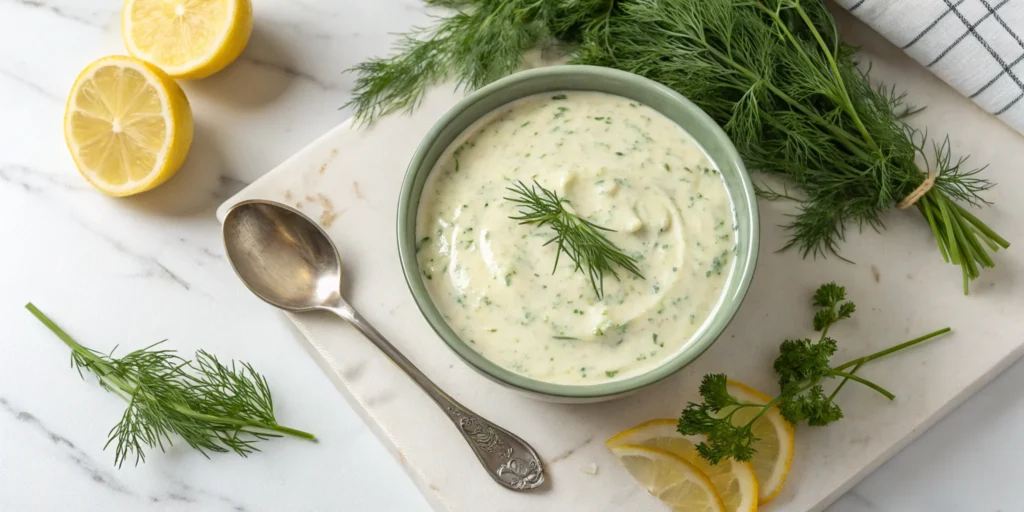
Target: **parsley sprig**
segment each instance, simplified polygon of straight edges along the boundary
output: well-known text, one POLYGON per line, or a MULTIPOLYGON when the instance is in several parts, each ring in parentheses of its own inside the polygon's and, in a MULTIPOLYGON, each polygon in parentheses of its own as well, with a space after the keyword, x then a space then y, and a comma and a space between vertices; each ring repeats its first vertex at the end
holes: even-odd
POLYGON ((686 435, 704 435, 706 440, 696 447, 700 456, 715 464, 727 458, 749 461, 757 451, 753 445, 758 439, 752 431, 753 423, 774 406, 791 425, 805 422, 811 426, 824 426, 843 418, 842 410, 835 402, 836 394, 851 380, 867 386, 891 400, 896 396, 879 385, 855 374, 864 364, 923 342, 950 331, 948 327, 837 366, 831 366, 830 361, 837 348, 836 340, 828 336, 829 329, 841 320, 850 318, 856 309, 854 303, 846 300, 845 288, 834 283, 821 285, 814 295, 813 304, 818 309, 814 316, 814 328, 821 333, 818 340, 804 339, 785 340, 780 346, 780 353, 773 366, 779 377, 780 394, 766 404, 748 402, 738 399, 729 393, 726 374, 709 374, 704 377, 699 390, 703 403, 689 403, 682 413, 678 425, 679 432, 686 435), (826 379, 842 379, 829 394, 822 384, 826 379), (756 414, 736 414, 745 410, 754 410, 756 414))

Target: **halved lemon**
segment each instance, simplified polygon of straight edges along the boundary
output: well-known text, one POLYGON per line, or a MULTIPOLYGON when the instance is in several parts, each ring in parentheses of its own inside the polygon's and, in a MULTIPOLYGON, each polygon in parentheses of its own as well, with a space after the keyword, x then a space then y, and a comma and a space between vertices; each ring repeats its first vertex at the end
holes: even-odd
POLYGON ((709 478, 722 500, 727 512, 753 512, 757 510, 758 502, 758 482, 751 464, 727 459, 714 466, 699 456, 695 446, 704 439, 700 436, 683 436, 676 431, 677 419, 655 419, 619 433, 605 442, 610 449, 623 445, 642 445, 667 451, 681 457, 699 469, 709 478))
POLYGON ((122 36, 130 55, 156 65, 175 78, 193 79, 206 77, 224 68, 239 56, 249 40, 253 24, 251 0, 126 0, 122 12, 122 36))
POLYGON ((145 62, 127 56, 111 56, 99 59, 85 68, 76 80, 67 101, 64 124, 67 145, 80 172, 87 180, 103 192, 113 196, 127 196, 151 189, 169 179, 182 165, 192 141, 193 119, 189 103, 179 86, 161 70, 145 62))
MULTIPOLYGON (((775 406, 753 423, 752 430, 758 441, 752 445, 757 451, 751 462, 759 483, 759 502, 762 506, 780 493, 790 470, 794 453, 794 429, 782 416, 775 406)), ((770 397, 744 384, 730 380, 727 384, 727 391, 740 401, 763 404, 771 401, 770 397)), ((745 408, 736 412, 733 417, 735 423, 746 423, 758 410, 751 408, 745 408)))
POLYGON ((667 451, 646 446, 632 445, 619 445, 610 448, 630 474, 653 495, 676 511, 683 512, 725 512, 725 507, 712 482, 701 470, 681 457, 667 451))

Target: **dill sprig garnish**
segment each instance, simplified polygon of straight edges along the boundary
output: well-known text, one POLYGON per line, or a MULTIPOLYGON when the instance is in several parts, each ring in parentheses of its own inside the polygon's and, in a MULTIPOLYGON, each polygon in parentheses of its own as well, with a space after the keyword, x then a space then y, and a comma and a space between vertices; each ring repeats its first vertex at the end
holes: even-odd
MULTIPOLYGON (((995 266, 990 254, 1010 244, 961 205, 980 206, 989 204, 979 195, 993 185, 953 155, 948 139, 931 140, 926 133, 903 122, 914 111, 892 87, 872 87, 868 75, 857 68, 854 48, 841 42, 834 19, 820 0, 428 0, 428 4, 458 10, 429 27, 404 36, 393 56, 371 60, 353 68, 358 75, 350 103, 359 119, 369 121, 395 111, 415 108, 427 86, 452 78, 465 88, 476 88, 519 69, 523 53, 554 38, 575 48, 571 63, 614 67, 656 80, 688 97, 721 124, 751 168, 785 177, 794 183, 801 209, 788 226, 790 238, 786 245, 808 256, 838 254, 848 227, 883 229, 882 215, 895 206, 916 207, 933 232, 942 258, 962 268, 964 293, 983 268, 995 266)), ((778 199, 784 196, 767 191, 766 197, 778 199)))
POLYGON ((508 217, 522 224, 531 224, 537 227, 549 226, 556 234, 543 245, 558 244, 552 274, 557 270, 560 257, 563 253, 575 264, 574 271, 585 272, 598 298, 603 297, 603 280, 606 273, 619 278, 614 266, 618 265, 637 277, 644 279, 637 265, 637 260, 625 253, 604 236, 603 232, 615 231, 595 224, 566 209, 567 200, 558 196, 556 192, 544 188, 537 183, 530 187, 520 181, 508 189, 515 196, 504 198, 520 207, 520 215, 508 217))
POLYGON ((72 365, 81 374, 84 369, 96 375, 101 386, 129 403, 119 423, 110 430, 106 447, 115 443, 115 464, 119 467, 130 457, 134 456, 136 464, 145 461, 145 449, 159 448, 163 451, 173 444, 170 434, 177 434, 189 445, 208 457, 208 452, 234 452, 244 457, 259 449, 256 442, 286 435, 315 441, 315 435, 277 424, 268 382, 247 363, 224 365, 214 356, 202 350, 198 351, 194 362, 178 357, 174 351, 156 348, 161 342, 119 357, 102 354, 79 344, 30 302, 25 307, 70 348, 72 365))

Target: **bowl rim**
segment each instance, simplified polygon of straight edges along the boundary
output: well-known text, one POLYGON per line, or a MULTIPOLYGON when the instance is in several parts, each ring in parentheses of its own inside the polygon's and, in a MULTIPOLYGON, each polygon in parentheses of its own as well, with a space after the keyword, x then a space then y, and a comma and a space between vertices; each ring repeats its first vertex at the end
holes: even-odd
MULTIPOLYGON (((695 360, 717 340, 735 315, 749 289, 758 255, 760 228, 755 191, 748 172, 732 141, 711 117, 691 101, 677 92, 653 80, 628 72, 606 67, 579 65, 557 65, 522 71, 500 79, 471 93, 458 102, 436 121, 420 142, 406 170, 398 201, 397 230, 399 257, 406 283, 420 312, 434 331, 455 354, 473 369, 494 381, 519 390, 551 397, 570 399, 596 399, 629 393, 667 378, 695 360), (430 296, 421 278, 415 247, 415 214, 410 223, 408 212, 413 199, 413 185, 441 132, 473 105, 501 90, 518 83, 550 77, 557 78, 571 75, 600 76, 629 82, 631 86, 648 89, 655 93, 668 95, 701 124, 721 143, 728 162, 738 170, 741 187, 727 187, 750 203, 749 215, 742 221, 737 216, 737 221, 750 223, 750 235, 742 268, 734 266, 733 271, 739 280, 737 292, 729 298, 725 289, 711 315, 723 317, 722 322, 657 366, 644 373, 619 380, 594 384, 574 385, 545 382, 515 373, 489 360, 466 344, 446 322, 430 296)), ((429 174, 435 167, 436 161, 422 171, 429 174)), ((721 165, 724 159, 716 159, 716 165, 721 165)), ((530 94, 508 100, 513 102, 530 94)), ((705 323, 697 335, 710 324, 705 323)))

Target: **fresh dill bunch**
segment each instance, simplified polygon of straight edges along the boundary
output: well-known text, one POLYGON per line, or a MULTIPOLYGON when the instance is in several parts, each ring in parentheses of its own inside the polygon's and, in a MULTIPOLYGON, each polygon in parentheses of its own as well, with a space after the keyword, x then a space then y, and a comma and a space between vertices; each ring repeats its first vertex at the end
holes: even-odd
POLYGON ((796 247, 804 256, 838 254, 848 225, 882 229, 882 213, 927 189, 915 204, 929 223, 944 258, 962 267, 965 294, 968 281, 980 276, 980 268, 994 265, 989 253, 1010 244, 955 202, 986 204, 979 194, 992 185, 976 175, 982 169, 970 169, 951 157, 949 141, 931 144, 927 136, 905 124, 903 97, 884 87, 875 88, 856 66, 853 47, 841 43, 834 20, 819 0, 672 0, 633 0, 620 3, 622 14, 612 17, 605 35, 586 42, 574 62, 615 67, 657 80, 690 98, 720 123, 752 168, 790 178, 803 193, 799 213, 787 227, 792 235, 786 247, 796 247), (926 162, 924 170, 914 160, 926 162))
POLYGON ((837 342, 828 335, 829 328, 841 320, 850 318, 856 309, 854 303, 846 300, 845 288, 834 283, 828 283, 819 287, 813 298, 813 305, 818 308, 814 316, 814 328, 821 333, 817 341, 806 339, 785 340, 780 346, 780 353, 774 363, 774 369, 779 378, 780 393, 766 404, 741 401, 729 393, 726 374, 708 374, 703 378, 699 391, 703 401, 699 403, 689 403, 681 414, 677 428, 684 435, 703 435, 706 439, 696 447, 699 455, 714 464, 729 458, 744 461, 750 460, 756 452, 754 445, 758 439, 752 431, 753 423, 773 407, 777 407, 785 420, 794 425, 804 421, 811 426, 825 426, 843 418, 842 410, 833 400, 849 379, 862 384, 893 400, 894 394, 874 383, 855 374, 866 363, 923 342, 950 331, 944 328, 887 349, 832 367, 830 361, 837 348, 837 342), (823 380, 837 378, 842 379, 830 394, 824 390, 823 380))
POLYGON ((557 270, 560 257, 563 253, 575 264, 575 270, 587 274, 597 298, 603 297, 603 280, 606 273, 618 279, 615 264, 641 279, 645 279, 637 266, 637 260, 624 252, 607 239, 603 233, 615 231, 593 223, 566 209, 567 200, 558 196, 556 192, 544 188, 537 183, 529 187, 521 181, 506 189, 514 195, 504 199, 520 207, 520 215, 508 217, 522 224, 530 224, 539 227, 549 226, 556 234, 543 245, 558 244, 552 274, 557 270))
POLYGON ((288 435, 316 441, 313 434, 280 425, 276 422, 272 398, 267 380, 247 363, 225 365, 214 356, 204 351, 198 351, 194 362, 178 357, 174 351, 156 348, 161 342, 119 357, 99 353, 79 344, 30 302, 25 307, 70 348, 72 365, 81 375, 83 369, 95 374, 101 386, 129 403, 119 423, 111 429, 105 447, 115 444, 115 464, 119 467, 129 458, 134 457, 136 465, 145 461, 145 450, 174 445, 170 434, 177 434, 189 445, 208 457, 208 452, 234 452, 244 457, 259 450, 255 442, 288 435))
MULTIPOLYGON (((789 178, 799 191, 800 211, 787 226, 791 237, 786 244, 807 256, 838 255, 848 227, 883 229, 882 214, 894 207, 916 207, 931 228, 943 259, 961 267, 964 293, 983 268, 995 266, 990 253, 1010 244, 958 203, 979 207, 988 203, 979 195, 992 186, 961 158, 953 158, 948 139, 935 141, 903 121, 913 110, 893 88, 873 87, 854 59, 855 48, 841 42, 834 19, 819 0, 429 0, 429 4, 457 9, 456 14, 438 19, 433 26, 403 36, 391 57, 368 61, 353 68, 358 75, 351 103, 359 120, 370 121, 394 111, 415 109, 428 85, 451 79, 466 88, 476 88, 519 69, 522 53, 553 37, 575 48, 572 63, 614 67, 656 80, 687 96, 723 126, 750 168, 789 178)), ((762 195, 776 200, 784 196, 764 189, 762 195)))
POLYGON ((391 56, 371 59, 347 70, 356 74, 351 100, 342 107, 354 107, 357 120, 368 122, 395 112, 410 111, 418 106, 428 86, 453 79, 459 88, 476 89, 520 69, 523 54, 547 40, 574 41, 606 23, 613 0, 424 0, 428 6, 455 9, 451 15, 437 18, 429 27, 419 27, 399 36, 391 56))
POLYGON ((427 0, 428 5, 458 9, 453 15, 440 19, 430 28, 418 28, 401 36, 394 48, 394 56, 375 58, 359 64, 350 70, 358 74, 354 84, 352 100, 344 107, 353 106, 359 119, 369 121, 397 111, 409 111, 417 107, 429 85, 454 78, 460 87, 477 88, 516 71, 520 65, 523 53, 534 47, 544 34, 545 28, 539 21, 548 2, 531 0, 427 0))

